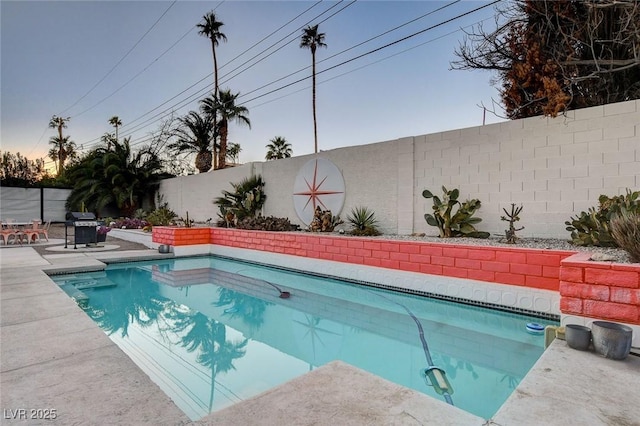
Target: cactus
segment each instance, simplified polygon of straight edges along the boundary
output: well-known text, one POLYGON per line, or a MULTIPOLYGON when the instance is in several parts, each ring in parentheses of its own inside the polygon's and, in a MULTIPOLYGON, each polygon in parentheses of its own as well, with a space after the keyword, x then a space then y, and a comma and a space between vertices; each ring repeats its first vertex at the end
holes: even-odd
POLYGON ((511 210, 510 214, 506 209, 502 208, 506 216, 501 216, 501 220, 509 222, 509 229, 505 230, 506 243, 511 244, 515 244, 517 240, 516 232, 524 229, 524 226, 519 228, 515 228, 514 223, 520 220, 519 215, 523 211, 523 206, 516 208, 515 203, 511 203, 511 210))
POLYGON ((441 238, 459 237, 488 238, 490 233, 477 231, 473 225, 479 223, 482 219, 476 217, 472 217, 481 206, 480 200, 475 199, 466 201, 463 203, 458 202, 459 193, 459 189, 448 190, 443 186, 443 195, 442 200, 438 197, 434 195, 428 190, 424 190, 422 194, 426 199, 433 198, 433 215, 428 213, 424 215, 425 219, 429 225, 438 227, 441 238), (457 210, 453 213, 456 206, 457 210))
POLYGON ((600 195, 598 208, 591 207, 585 212, 583 211, 578 215, 565 222, 567 226, 566 230, 571 232, 571 241, 578 246, 587 246, 616 247, 617 245, 611 234, 611 228, 610 221, 614 216, 625 213, 640 214, 640 202, 638 198, 640 195, 640 191, 631 192, 628 188, 625 195, 618 195, 611 198, 605 195, 600 195))

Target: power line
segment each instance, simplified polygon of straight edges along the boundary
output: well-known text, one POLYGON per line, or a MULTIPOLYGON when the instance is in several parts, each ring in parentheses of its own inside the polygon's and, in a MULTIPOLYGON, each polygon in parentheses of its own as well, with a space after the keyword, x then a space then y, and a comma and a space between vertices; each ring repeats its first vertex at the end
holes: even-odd
POLYGON ((129 55, 139 44, 146 36, 158 23, 168 12, 175 4, 178 0, 174 0, 164 12, 152 25, 125 54, 99 81, 95 83, 93 87, 70 106, 64 110, 58 115, 63 115, 67 111, 79 103, 83 99, 87 96, 111 74, 129 55))
MULTIPOLYGON (((321 74, 382 50, 402 42, 431 30, 493 5, 502 0, 495 0, 494 2, 481 6, 426 28, 364 53, 351 58, 321 71, 315 74, 321 74)), ((243 105, 301 82, 310 78, 310 76, 307 76, 252 98, 244 102, 243 105)), ((183 91, 154 109, 153 111, 164 105, 182 94, 212 74, 210 74, 183 91)), ((174 105, 170 108, 161 112, 150 119, 152 120, 170 110, 175 111, 173 108, 180 104, 184 104, 185 100, 183 100, 174 105)), ((134 141, 135 145, 151 140, 150 138, 140 137, 134 141)), ((272 82, 266 85, 247 93, 241 96, 246 96, 275 82, 272 82)), ((379 35, 359 44, 355 46, 361 45, 380 36, 379 35)), ((189 96, 186 101, 193 97, 198 95, 198 92, 189 96)), ((130 137, 138 129, 131 129, 130 137)), ((345 52, 352 49, 352 47, 331 57, 334 57, 341 53, 345 52)), ((138 126, 143 126, 150 121, 148 120, 138 126)), ((442 9, 440 8, 428 13, 430 14, 442 9)), ((401 28, 404 24, 394 29, 401 28)), ((382 34, 385 34, 393 30, 390 30, 382 34)), ((280 78, 275 81, 279 81, 284 78, 280 78)), ((305 66, 302 70, 309 68, 305 66)), ((456 1, 450 4, 458 3, 456 1)), ((414 22, 414 20, 408 22, 414 22)))
MULTIPOLYGON (((129 130, 129 135, 136 131, 163 114, 174 109, 178 104, 188 102, 209 90, 211 84, 207 84, 204 88, 200 89, 195 93, 191 94, 186 100, 180 101, 177 103, 146 120, 142 123, 129 130)), ((183 94, 211 76, 214 73, 210 73, 164 102, 154 108, 122 126, 121 128, 127 128, 137 121, 150 114, 154 111, 165 105, 183 94)), ((310 10, 322 2, 320 0, 295 17, 268 36, 264 37, 260 42, 256 43, 234 58, 221 67, 222 68, 243 55, 252 49, 267 38, 310 10)), ((340 2, 321 13, 306 23, 311 22, 334 8, 342 2, 341 0, 340 2)), ((90 145, 94 142, 98 142, 100 138, 98 137, 85 143, 90 145)), ((261 52, 258 56, 273 46, 273 44, 261 52)), ((348 6, 344 6, 340 11, 345 9, 348 6)), ((300 27, 294 31, 298 31, 301 27, 300 27)), ((285 38, 294 33, 293 32, 288 35, 285 38)), ((356 1, 357 0, 353 0, 351 4, 356 1)))

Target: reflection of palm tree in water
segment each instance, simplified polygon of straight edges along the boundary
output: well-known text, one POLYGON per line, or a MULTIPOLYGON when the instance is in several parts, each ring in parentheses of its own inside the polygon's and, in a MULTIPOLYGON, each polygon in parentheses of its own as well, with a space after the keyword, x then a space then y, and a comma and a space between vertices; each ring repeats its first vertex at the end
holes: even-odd
POLYGON ((181 340, 181 345, 191 352, 199 350, 196 361, 203 366, 211 369, 211 389, 209 403, 209 412, 213 406, 215 386, 215 380, 218 373, 234 370, 233 360, 245 356, 248 339, 237 342, 226 341, 226 329, 225 325, 198 312, 192 312, 176 318, 175 332, 179 333, 188 330, 181 340))
POLYGON ((264 322, 264 314, 267 306, 275 304, 267 302, 251 296, 246 295, 224 287, 218 288, 219 297, 218 302, 214 303, 216 307, 222 307, 230 305, 223 315, 227 315, 231 318, 239 318, 248 325, 254 331, 258 330, 264 322))
POLYGON ((312 352, 313 360, 313 365, 311 362, 309 365, 309 370, 311 371, 316 363, 316 339, 323 346, 327 346, 320 336, 320 333, 328 333, 326 334, 341 336, 340 334, 319 326, 322 319, 318 317, 312 316, 305 314, 305 320, 303 321, 293 320, 293 322, 302 325, 306 330, 303 336, 303 339, 310 335, 311 341, 312 352))
POLYGON ((157 293, 157 287, 150 288, 139 284, 143 279, 145 271, 134 269, 124 269, 110 272, 110 277, 113 282, 118 282, 118 286, 106 293, 98 289, 91 291, 91 304, 86 310, 87 314, 108 334, 112 334, 121 330, 121 337, 127 337, 129 325, 135 323, 145 328, 157 322, 161 314, 172 302, 157 293), (120 279, 117 275, 124 275, 120 279))

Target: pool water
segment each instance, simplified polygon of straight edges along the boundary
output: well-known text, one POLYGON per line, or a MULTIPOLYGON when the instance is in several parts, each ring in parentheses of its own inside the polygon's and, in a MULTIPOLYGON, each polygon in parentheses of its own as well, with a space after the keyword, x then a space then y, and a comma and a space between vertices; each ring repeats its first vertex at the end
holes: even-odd
POLYGON ((558 323, 538 318, 373 288, 356 284, 217 257, 191 258, 109 265, 105 271, 52 277, 138 366, 152 378, 192 420, 256 395, 332 361, 340 360, 396 383, 442 400, 447 396, 438 394, 425 378, 423 370, 432 364, 444 371, 451 388, 450 403, 485 419, 492 417, 543 352, 544 336, 527 333, 525 324, 534 322, 544 325, 558 323), (290 292, 290 298, 280 298, 280 292, 290 292))

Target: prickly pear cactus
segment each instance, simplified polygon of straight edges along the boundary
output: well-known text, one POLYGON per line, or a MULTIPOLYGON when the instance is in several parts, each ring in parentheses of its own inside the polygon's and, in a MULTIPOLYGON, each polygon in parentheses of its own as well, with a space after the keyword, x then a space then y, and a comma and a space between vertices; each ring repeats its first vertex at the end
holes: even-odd
POLYGON ((617 215, 624 213, 640 214, 640 191, 631 192, 628 188, 625 195, 618 195, 611 198, 605 195, 599 196, 599 205, 597 209, 593 207, 589 208, 586 213, 583 211, 578 215, 565 222, 566 228, 571 234, 571 241, 578 246, 588 246, 615 247, 617 244, 611 234, 611 227, 610 223, 611 219, 617 215))
POLYGON ((488 238, 490 233, 477 231, 473 225, 480 222, 481 218, 472 217, 481 206, 481 202, 478 199, 468 200, 463 203, 458 202, 459 193, 459 189, 448 190, 443 186, 443 195, 442 200, 438 197, 428 190, 424 190, 422 194, 426 199, 433 198, 433 214, 428 213, 424 215, 426 221, 429 225, 438 227, 441 238, 459 237, 488 238))

